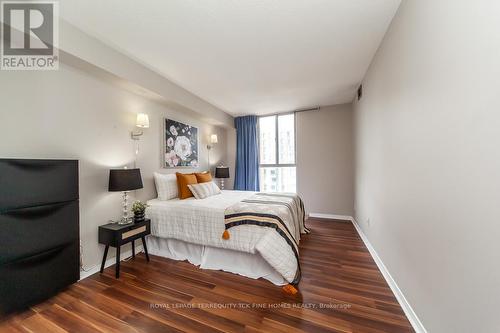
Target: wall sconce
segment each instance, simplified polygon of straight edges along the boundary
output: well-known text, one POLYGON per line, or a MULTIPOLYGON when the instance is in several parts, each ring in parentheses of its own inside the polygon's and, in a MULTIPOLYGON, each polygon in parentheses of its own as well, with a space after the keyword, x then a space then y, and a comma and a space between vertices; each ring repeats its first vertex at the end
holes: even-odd
POLYGON ((213 145, 218 143, 218 139, 217 134, 212 134, 210 137, 210 144, 206 146, 209 151, 212 147, 213 149, 213 145))
POLYGON ((210 137, 210 142, 207 146, 208 154, 208 167, 210 173, 210 150, 214 147, 212 146, 218 143, 218 139, 217 134, 212 134, 210 137))
MULTIPOLYGON (((139 113, 138 115, 137 113, 136 123, 136 127, 144 129, 145 128, 149 128, 149 119, 148 115, 143 113, 139 113)), ((139 140, 140 136, 142 136, 144 134, 142 130, 138 132, 131 132, 131 138, 134 140, 139 140)))

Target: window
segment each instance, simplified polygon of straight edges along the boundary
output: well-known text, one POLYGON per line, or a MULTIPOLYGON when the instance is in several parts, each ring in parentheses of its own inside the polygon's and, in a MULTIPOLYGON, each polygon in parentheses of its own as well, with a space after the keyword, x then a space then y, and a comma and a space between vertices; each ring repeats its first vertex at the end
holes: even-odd
POLYGON ((260 186, 261 191, 270 192, 296 192, 295 135, 295 114, 290 114, 276 115, 259 117, 259 128, 260 186))

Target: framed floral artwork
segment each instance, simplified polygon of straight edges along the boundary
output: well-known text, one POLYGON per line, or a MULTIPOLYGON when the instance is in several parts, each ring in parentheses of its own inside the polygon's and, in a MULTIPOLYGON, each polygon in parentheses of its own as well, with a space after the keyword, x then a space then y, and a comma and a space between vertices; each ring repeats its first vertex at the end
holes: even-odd
POLYGON ((198 167, 198 128, 176 121, 169 119, 165 119, 165 168, 188 167, 198 167))

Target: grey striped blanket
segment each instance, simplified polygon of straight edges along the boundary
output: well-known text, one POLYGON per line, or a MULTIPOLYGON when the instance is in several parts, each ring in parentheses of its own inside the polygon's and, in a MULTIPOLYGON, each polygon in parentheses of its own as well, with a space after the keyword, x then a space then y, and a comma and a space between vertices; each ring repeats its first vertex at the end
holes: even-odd
MULTIPOLYGON (((290 283, 296 285, 300 281, 301 275, 299 259, 299 243, 301 235, 309 232, 305 225, 305 213, 303 201, 298 195, 289 193, 256 193, 256 194, 233 205, 226 209, 225 214, 225 230, 223 238, 227 240, 230 236, 228 229, 243 225, 250 225, 268 228, 272 232, 279 234, 284 241, 279 252, 291 251, 296 261, 294 264, 295 270, 295 276, 290 283)), ((275 256, 280 255, 280 253, 261 253, 264 259, 269 258, 270 255, 275 256)), ((283 255, 283 259, 292 257, 283 255)), ((273 257, 273 259, 267 261, 273 261, 277 258, 273 257)), ((276 267, 275 262, 271 265, 276 267)))

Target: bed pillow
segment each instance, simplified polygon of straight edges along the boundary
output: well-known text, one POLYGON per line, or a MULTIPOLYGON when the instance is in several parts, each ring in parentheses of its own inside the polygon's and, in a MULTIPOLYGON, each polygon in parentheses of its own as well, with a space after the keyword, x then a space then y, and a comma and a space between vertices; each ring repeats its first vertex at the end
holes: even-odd
POLYGON ((221 193, 221 191, 217 185, 214 182, 210 181, 212 182, 207 182, 203 183, 195 184, 188 185, 188 189, 189 188, 196 199, 203 199, 211 196, 216 195, 221 193))
POLYGON ((163 174, 155 172, 154 175, 154 179, 156 188, 158 195, 159 200, 170 200, 178 197, 179 193, 177 183, 177 178, 175 174, 163 174))
POLYGON ((193 196, 192 192, 191 191, 188 187, 188 185, 197 184, 197 180, 196 175, 192 173, 190 174, 176 173, 179 196, 180 199, 186 199, 193 196))
POLYGON ((212 181, 212 177, 210 173, 208 172, 205 172, 201 173, 195 173, 197 180, 198 183, 203 183, 210 182, 212 181))

